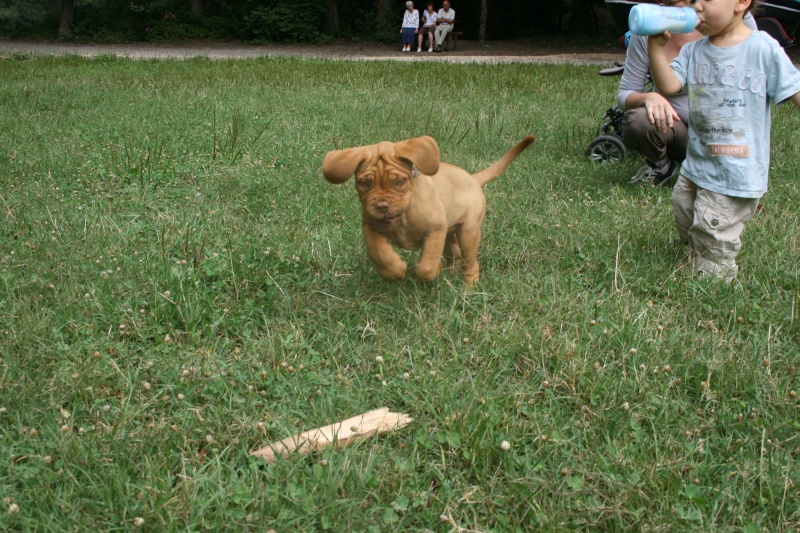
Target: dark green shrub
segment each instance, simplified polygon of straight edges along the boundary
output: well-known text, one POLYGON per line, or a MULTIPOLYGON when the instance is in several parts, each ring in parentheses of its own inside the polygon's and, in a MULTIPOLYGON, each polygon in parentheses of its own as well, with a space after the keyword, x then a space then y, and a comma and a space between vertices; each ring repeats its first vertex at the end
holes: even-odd
POLYGON ((46 0, 0 0, 0 37, 39 36, 54 36, 57 31, 59 13, 58 3, 46 0))
POLYGON ((251 39, 256 42, 266 43, 271 42, 281 42, 290 44, 303 43, 318 43, 327 42, 331 38, 321 32, 322 25, 325 12, 325 2, 320 0, 300 0, 292 5, 282 3, 256 8, 245 17, 245 26, 249 31, 251 39))

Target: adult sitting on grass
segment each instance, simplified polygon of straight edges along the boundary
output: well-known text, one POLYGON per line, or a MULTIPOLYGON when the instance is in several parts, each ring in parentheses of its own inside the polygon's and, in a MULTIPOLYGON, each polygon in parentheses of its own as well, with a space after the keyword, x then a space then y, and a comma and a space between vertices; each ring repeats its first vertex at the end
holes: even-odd
POLYGON ((437 16, 437 24, 435 32, 436 52, 442 52, 443 44, 449 33, 453 31, 453 26, 455 19, 455 10, 451 9, 449 0, 444 0, 442 9, 439 10, 437 16))
MULTIPOLYGON (((650 68, 647 37, 632 35, 627 49, 624 72, 618 88, 618 106, 626 111, 623 118, 622 134, 625 145, 642 154, 647 162, 631 179, 631 183, 644 182, 659 185, 669 182, 676 173, 677 165, 685 159, 686 155, 689 100, 685 91, 669 96, 663 96, 655 86, 651 92, 647 90, 650 68), (653 122, 656 115, 661 116, 669 115, 673 119, 669 128, 662 133, 653 122)), ((674 34, 665 50, 667 59, 671 61, 677 57, 682 47, 703 37, 701 33, 695 30, 686 34, 674 34)), ((664 6, 688 7, 693 3, 688 0, 664 0, 664 6)), ((743 22, 754 31, 757 25, 749 12, 743 22)))

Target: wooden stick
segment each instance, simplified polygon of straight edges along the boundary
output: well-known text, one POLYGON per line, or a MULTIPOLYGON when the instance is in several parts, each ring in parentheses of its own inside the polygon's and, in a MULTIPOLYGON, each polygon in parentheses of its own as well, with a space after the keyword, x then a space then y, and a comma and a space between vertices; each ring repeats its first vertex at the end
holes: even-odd
POLYGON ((407 415, 389 412, 388 408, 384 407, 326 426, 310 430, 272 443, 258 450, 250 452, 250 455, 260 457, 269 463, 275 463, 278 456, 287 457, 293 452, 303 453, 324 448, 329 446, 343 447, 368 438, 377 434, 381 434, 404 427, 414 420, 407 415))

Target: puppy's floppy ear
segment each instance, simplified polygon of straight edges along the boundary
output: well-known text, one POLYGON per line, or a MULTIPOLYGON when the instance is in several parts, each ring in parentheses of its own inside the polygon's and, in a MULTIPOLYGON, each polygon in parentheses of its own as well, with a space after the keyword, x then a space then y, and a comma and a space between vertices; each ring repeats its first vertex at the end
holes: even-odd
POLYGON ((338 184, 345 182, 354 174, 357 168, 367 157, 367 147, 358 147, 353 148, 331 151, 324 157, 322 169, 324 177, 331 183, 338 184))
POLYGON ((437 144, 435 140, 428 136, 423 136, 399 142, 395 144, 395 154, 399 157, 409 160, 424 174, 429 175, 433 175, 438 172, 440 163, 440 152, 437 144))

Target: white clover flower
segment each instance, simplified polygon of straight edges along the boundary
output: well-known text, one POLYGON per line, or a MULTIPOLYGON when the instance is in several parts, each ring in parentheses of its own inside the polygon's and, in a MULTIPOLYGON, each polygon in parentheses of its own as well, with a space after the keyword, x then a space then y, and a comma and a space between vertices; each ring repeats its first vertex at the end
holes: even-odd
POLYGON ((510 443, 507 441, 505 440, 500 443, 500 449, 503 451, 509 451, 511 447, 510 443))

